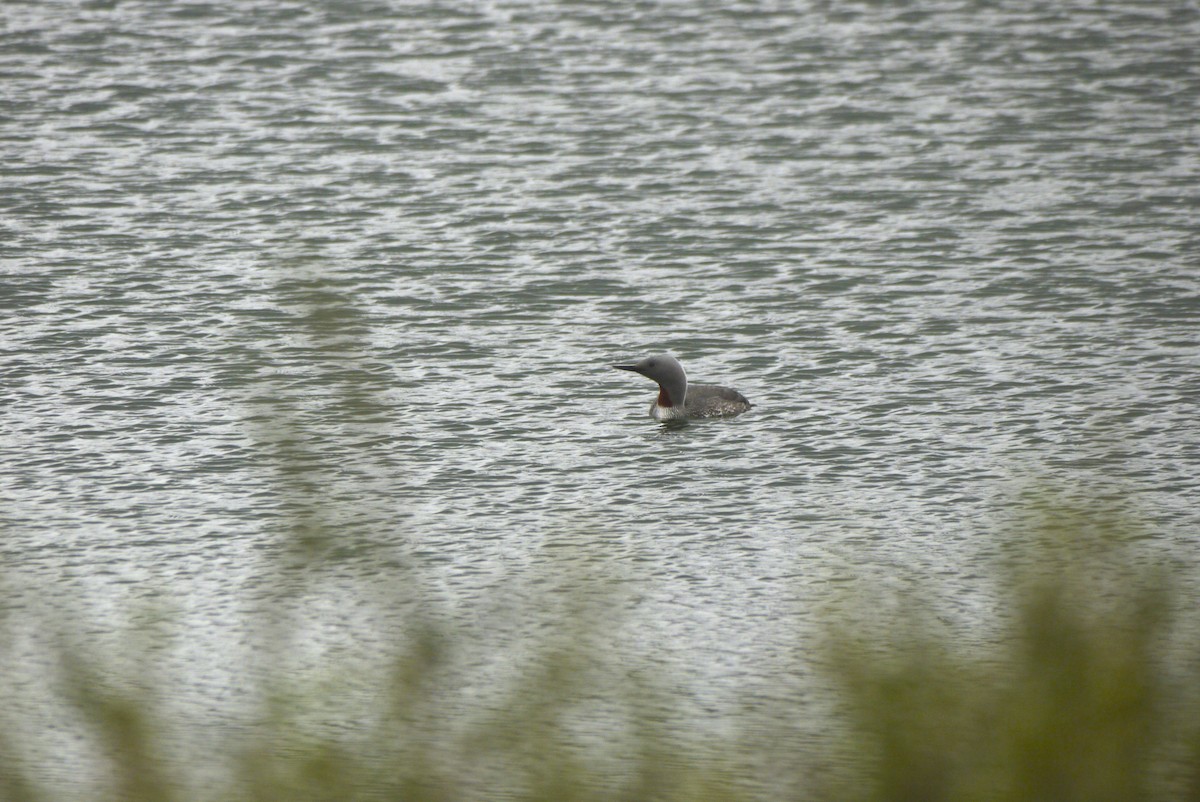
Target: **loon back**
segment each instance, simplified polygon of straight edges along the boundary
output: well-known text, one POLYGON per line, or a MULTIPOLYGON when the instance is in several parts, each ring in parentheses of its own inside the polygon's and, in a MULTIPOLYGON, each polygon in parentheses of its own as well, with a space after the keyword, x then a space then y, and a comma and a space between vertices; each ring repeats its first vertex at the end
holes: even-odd
POLYGON ((731 388, 717 385, 690 385, 686 396, 685 411, 687 416, 699 418, 733 416, 748 410, 753 406, 741 393, 731 388))

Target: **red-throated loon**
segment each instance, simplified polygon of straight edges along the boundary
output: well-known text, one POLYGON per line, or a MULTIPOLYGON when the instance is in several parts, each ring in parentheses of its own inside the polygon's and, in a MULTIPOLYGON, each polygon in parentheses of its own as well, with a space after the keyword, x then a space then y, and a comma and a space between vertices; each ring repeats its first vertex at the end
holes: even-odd
POLYGON ((749 410, 752 405, 742 394, 730 388, 714 385, 689 385, 686 374, 681 364, 672 356, 664 354, 648 357, 634 364, 626 365, 613 365, 614 368, 640 373, 658 383, 660 392, 650 409, 650 415, 659 420, 733 416, 749 410))

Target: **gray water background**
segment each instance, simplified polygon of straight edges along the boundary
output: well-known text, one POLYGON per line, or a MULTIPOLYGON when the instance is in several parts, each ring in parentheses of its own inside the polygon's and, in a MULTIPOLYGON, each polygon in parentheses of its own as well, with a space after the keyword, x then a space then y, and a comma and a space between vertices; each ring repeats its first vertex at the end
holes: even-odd
POLYGON ((225 709, 253 638, 245 615, 280 582, 272 573, 299 521, 316 522, 340 544, 325 565, 326 593, 299 606, 315 661, 325 648, 386 641, 409 622, 399 607, 363 622, 338 599, 404 586, 501 651, 535 636, 497 612, 556 577, 602 596, 622 586, 610 647, 657 661, 709 720, 795 692, 807 670, 813 629, 843 588, 936 587, 941 615, 967 639, 984 638, 1000 603, 989 580, 999 533, 1020 525, 1026 493, 1046 487, 1140 522, 1149 549, 1195 568, 1200 424, 1200 8, 1194 3, 1005 2, 835 3, 239 3, 5 3, 0 8, 0 534, 10 682, 24 681, 35 719, 39 629, 19 622, 48 610, 72 615, 94 639, 127 639, 147 606, 168 602, 180 622, 178 693, 202 708, 225 709), (608 365, 668 349, 700 380, 734 385, 757 405, 740 418, 663 427, 646 416, 654 386, 608 365))

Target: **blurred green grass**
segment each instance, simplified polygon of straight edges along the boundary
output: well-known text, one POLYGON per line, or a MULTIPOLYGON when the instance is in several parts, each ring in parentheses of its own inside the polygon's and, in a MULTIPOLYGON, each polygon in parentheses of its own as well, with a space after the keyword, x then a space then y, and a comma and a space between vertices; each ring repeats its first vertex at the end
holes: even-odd
MULTIPOLYGON (((857 595, 823 621, 824 641, 796 649, 795 677, 820 673, 832 705, 785 693, 756 721, 756 701, 746 699, 745 731, 715 733, 687 720, 679 682, 652 664, 614 666, 604 647, 616 605, 604 601, 620 579, 594 567, 538 584, 530 608, 550 611, 539 642, 514 644, 486 705, 467 716, 474 687, 461 677, 472 637, 417 607, 382 663, 327 656, 314 667, 291 660, 299 634, 293 601, 320 590, 339 554, 358 550, 335 525, 306 466, 321 465, 282 401, 259 438, 281 491, 294 496, 296 512, 253 621, 255 665, 246 665, 234 722, 219 743, 180 735, 170 695, 189 678, 165 674, 158 656, 172 649, 171 615, 129 641, 120 659, 93 647, 75 625, 19 609, 6 611, 0 651, 9 650, 19 630, 52 633, 50 705, 69 712, 17 717, 14 686, 0 682, 0 802, 164 802, 455 801, 460 800, 729 802, 784 799, 848 802, 1200 800, 1200 660, 1195 597, 1172 565, 1142 547, 1148 539, 1139 526, 1098 508, 1042 503, 1028 527, 980 546, 1006 556, 994 564, 1001 598, 979 630, 997 633, 987 644, 965 640, 939 621, 929 601, 940 589, 931 580, 896 605, 857 595), (63 728, 88 765, 59 766, 51 778, 25 748, 26 741, 53 742, 44 730, 63 728), (826 739, 793 738, 788 722, 826 739)), ((348 301, 317 277, 297 284, 315 364, 326 364, 340 383, 341 413, 349 420, 382 414, 370 391, 371 371, 343 369, 362 322, 348 301)), ((340 599, 349 610, 405 603, 366 592, 340 599)), ((403 566, 396 587, 422 587, 420 572, 403 566)))
POLYGON ((838 626, 831 631, 829 643, 856 746, 867 759, 864 775, 843 788, 839 798, 873 800, 1192 800, 1200 798, 1200 719, 1195 600, 1187 597, 1169 564, 1148 557, 1142 529, 1105 510, 1043 505, 1030 529, 1001 540, 1009 558, 996 567, 1006 614, 995 642, 984 648, 967 648, 946 635, 920 601, 909 601, 910 616, 885 637, 869 642, 838 626))
MULTIPOLYGON (((771 778, 745 776, 746 767, 764 762, 750 733, 687 741, 676 734, 687 722, 665 721, 661 712, 673 710, 671 677, 652 679, 655 669, 612 671, 601 652, 607 612, 601 604, 558 598, 559 617, 511 676, 502 703, 467 721, 453 718, 464 707, 452 675, 460 645, 454 632, 417 618, 377 677, 335 662, 297 679, 280 658, 278 676, 258 674, 262 704, 220 754, 167 755, 169 713, 163 704, 165 689, 185 678, 128 674, 74 639, 60 640, 58 693, 82 724, 75 736, 88 743, 101 767, 64 796, 21 757, 20 739, 42 723, 7 719, 0 740, 0 800, 17 802, 65 799, 142 800, 736 800, 745 799, 898 800, 1200 800, 1200 678, 1193 606, 1167 564, 1147 558, 1137 527, 1095 522, 1095 517, 1060 509, 1044 511, 1037 527, 1004 543, 1011 560, 997 564, 1005 612, 989 645, 959 643, 917 594, 889 612, 865 597, 850 600, 856 614, 829 619, 823 644, 810 650, 837 697, 826 754, 809 746, 788 755, 786 731, 771 748, 771 778), (349 682, 372 687, 373 716, 331 714, 349 682), (221 767, 213 781, 197 786, 188 760, 221 767), (587 731, 589 717, 604 721, 599 734, 587 731)), ((307 522, 280 571, 321 559, 322 539, 307 522)), ((772 710, 774 718, 809 723, 815 713, 798 700, 794 710, 772 710)), ((263 648, 286 652, 287 637, 267 638, 263 648)))

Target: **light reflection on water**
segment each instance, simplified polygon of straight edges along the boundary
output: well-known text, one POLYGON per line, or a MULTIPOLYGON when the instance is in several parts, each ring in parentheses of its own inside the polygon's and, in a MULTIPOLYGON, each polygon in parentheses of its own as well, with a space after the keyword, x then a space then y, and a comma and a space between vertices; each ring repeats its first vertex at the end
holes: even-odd
MULTIPOLYGON (((414 566, 426 595, 461 623, 514 587, 570 563, 632 585, 613 648, 654 655, 712 711, 750 688, 766 694, 813 624, 845 584, 896 587, 933 577, 966 637, 990 615, 989 534, 1013 525, 1020 491, 1045 482, 1103 500, 1150 527, 1154 546, 1194 564, 1200 292, 1195 263, 1197 77, 1191 51, 1200 23, 1195 11, 1063 13, 952 7, 928 14, 891 9, 632 9, 620 17, 555 6, 532 9, 495 4, 467 20, 428 9, 308 12, 247 2, 208 16, 159 14, 132 3, 52 18, 37 5, 4 7, 6 73, 3 305, 2 520, 11 607, 88 608, 101 635, 128 603, 173 599, 194 642, 180 658, 204 693, 233 671, 220 644, 247 642, 244 618, 297 519, 315 521, 343 543, 330 570, 339 588, 386 587, 414 566), (606 366, 665 348, 678 354, 694 379, 736 385, 757 407, 739 419, 663 428, 644 415, 653 391, 606 366)), ((315 642, 385 638, 402 613, 369 627, 340 626, 336 606, 315 607, 315 642)), ((519 626, 474 630, 499 648, 526 635, 519 626)))

